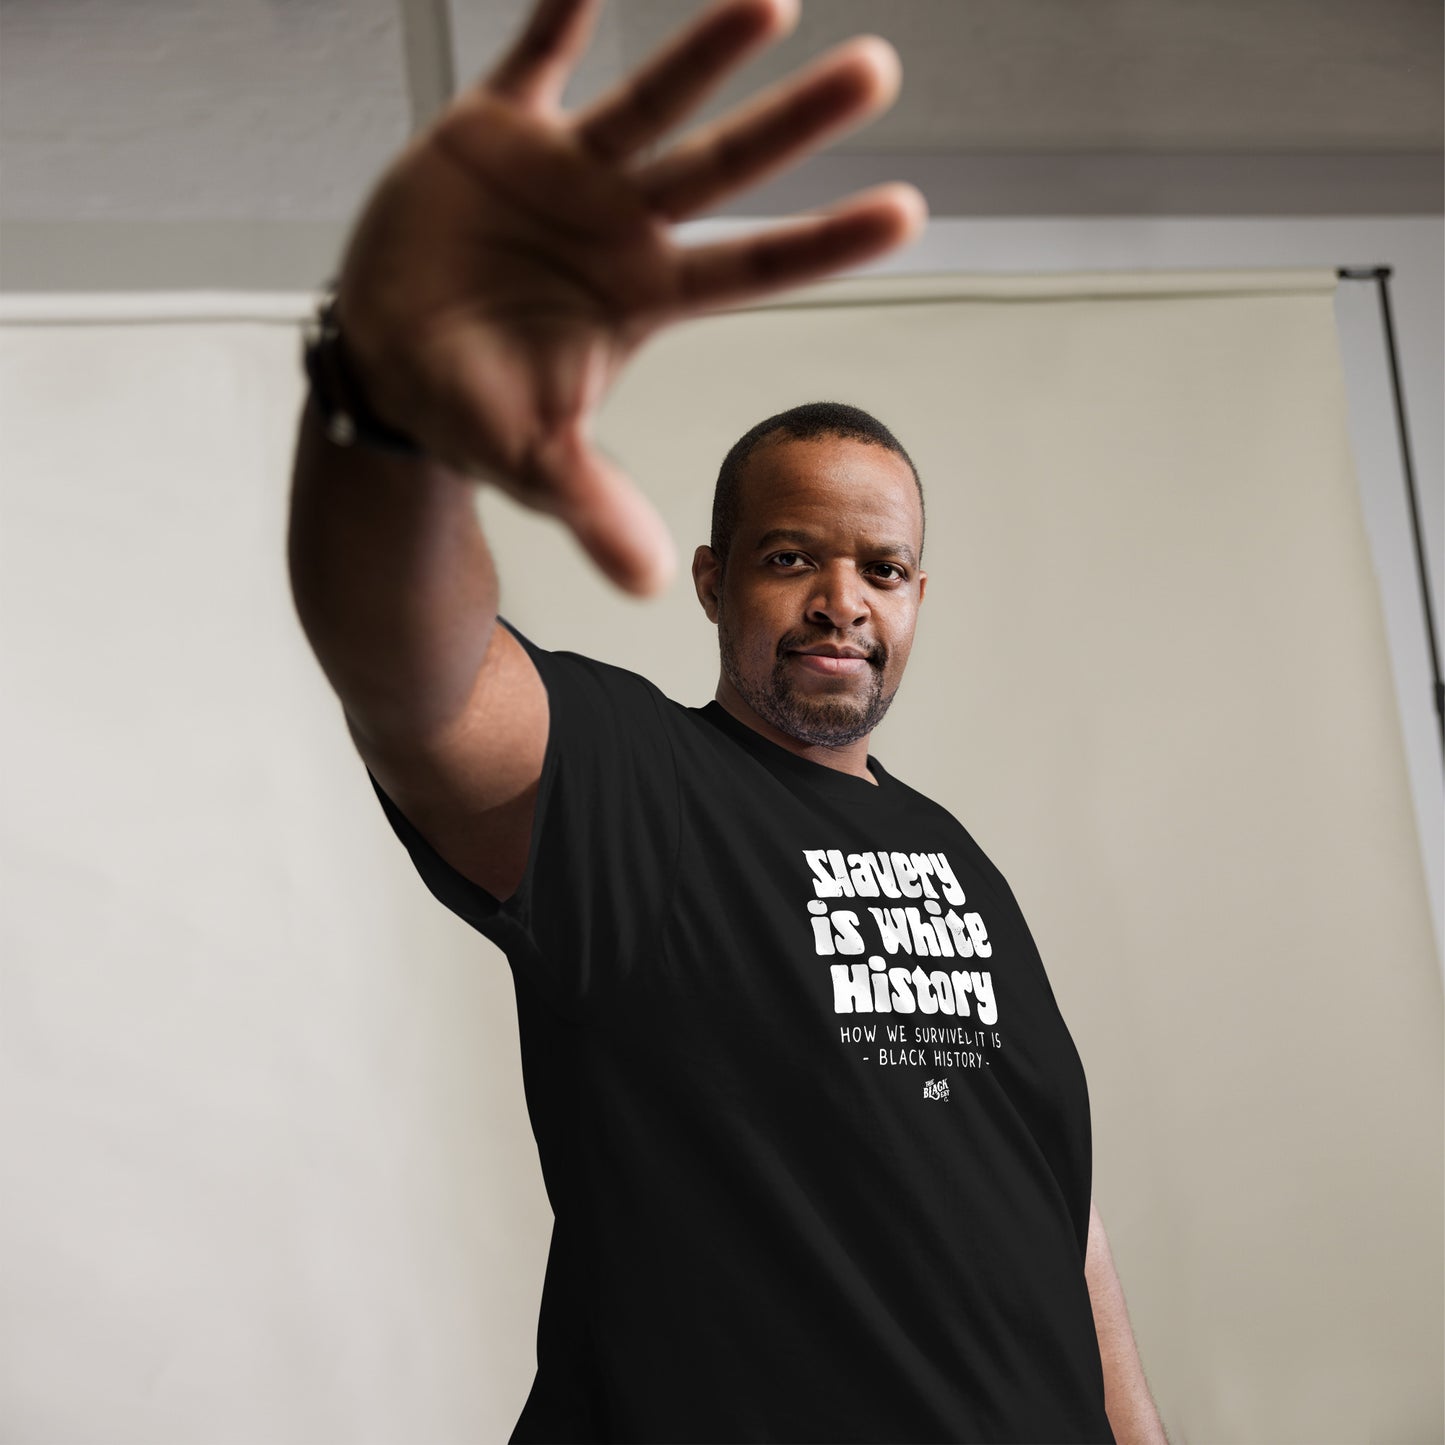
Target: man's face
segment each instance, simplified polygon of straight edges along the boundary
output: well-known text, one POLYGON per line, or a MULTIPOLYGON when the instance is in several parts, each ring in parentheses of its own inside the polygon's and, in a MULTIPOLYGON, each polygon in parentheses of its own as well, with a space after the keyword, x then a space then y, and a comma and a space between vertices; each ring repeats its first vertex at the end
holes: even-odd
POLYGON ((801 441, 785 437, 764 442, 745 465, 739 521, 724 570, 708 545, 697 548, 692 567, 699 596, 710 619, 717 623, 723 678, 754 713, 780 731, 808 743, 839 748, 868 735, 887 712, 906 666, 926 579, 917 562, 922 543, 922 512, 913 475, 904 459, 876 444, 828 436, 801 441), (841 649, 862 655, 854 661, 804 655, 807 649, 841 649))

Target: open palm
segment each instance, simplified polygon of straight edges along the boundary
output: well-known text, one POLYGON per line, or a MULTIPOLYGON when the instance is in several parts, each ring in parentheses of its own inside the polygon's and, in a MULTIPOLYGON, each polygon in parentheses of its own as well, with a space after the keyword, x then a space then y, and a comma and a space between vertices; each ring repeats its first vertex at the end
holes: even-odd
POLYGON ((591 445, 590 434, 598 406, 627 358, 660 326, 806 282, 875 257, 915 236, 927 213, 920 193, 901 182, 875 188, 827 209, 745 237, 683 248, 671 229, 886 108, 898 89, 899 66, 893 49, 876 36, 858 36, 659 155, 647 152, 748 54, 792 28, 797 0, 718 0, 626 80, 585 110, 564 115, 558 100, 590 34, 601 0, 540 0, 516 42, 482 81, 465 91, 397 157, 379 180, 348 242, 337 301, 343 333, 378 413, 414 436, 437 458, 561 519, 611 580, 637 593, 653 592, 669 579, 674 547, 663 521, 624 473, 591 445))

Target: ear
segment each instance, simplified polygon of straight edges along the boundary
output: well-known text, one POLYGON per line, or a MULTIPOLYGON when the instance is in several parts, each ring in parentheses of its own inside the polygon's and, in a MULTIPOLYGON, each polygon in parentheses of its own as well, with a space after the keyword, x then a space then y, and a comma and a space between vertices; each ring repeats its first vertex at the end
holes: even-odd
POLYGON ((927 573, 920 571, 918 575, 918 584, 919 588, 918 599, 921 604, 925 593, 927 577, 927 573))
POLYGON ((692 574, 697 595, 705 613, 711 622, 717 623, 722 583, 722 568, 716 555, 710 545, 702 544, 695 549, 692 562, 692 574))

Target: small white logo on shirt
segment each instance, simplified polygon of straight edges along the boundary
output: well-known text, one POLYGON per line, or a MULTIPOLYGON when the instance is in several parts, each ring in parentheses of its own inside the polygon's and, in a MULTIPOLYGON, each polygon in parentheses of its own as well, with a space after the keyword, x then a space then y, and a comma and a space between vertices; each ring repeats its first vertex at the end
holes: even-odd
POLYGON ((948 1099, 949 1095, 947 1079, 933 1080, 931 1079, 925 1082, 923 1091, 925 1098, 942 1099, 948 1099))

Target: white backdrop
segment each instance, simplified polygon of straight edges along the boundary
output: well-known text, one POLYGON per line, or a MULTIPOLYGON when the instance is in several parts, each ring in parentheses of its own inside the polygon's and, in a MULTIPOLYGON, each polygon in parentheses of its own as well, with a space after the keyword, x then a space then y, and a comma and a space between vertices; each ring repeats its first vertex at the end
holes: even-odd
MULTIPOLYGON (((760 417, 805 399, 852 400, 895 429, 927 489, 929 588, 908 677, 872 751, 962 819, 1011 879, 1090 1074, 1096 1186, 1153 1388, 1174 1442, 1440 1438, 1441 993, 1380 613, 1348 446, 1329 270, 851 279, 667 333, 640 356, 608 403, 599 434, 664 509, 685 557, 706 534, 712 480, 727 445, 760 417)), ((521 1097, 510 982, 492 946, 435 905, 390 834, 289 603, 284 561, 287 470, 300 389, 295 326, 303 298, 279 298, 268 319, 228 320, 254 299, 146 298, 110 305, 111 320, 0 329, 3 392, 6 940, 1 981, 0 1435, 24 1441, 363 1442, 504 1439, 526 1393, 549 1220, 521 1097)), ((613 593, 554 526, 483 493, 508 616, 538 641, 633 666, 688 703, 712 696, 716 646, 684 571, 664 599, 642 604, 613 593)))

